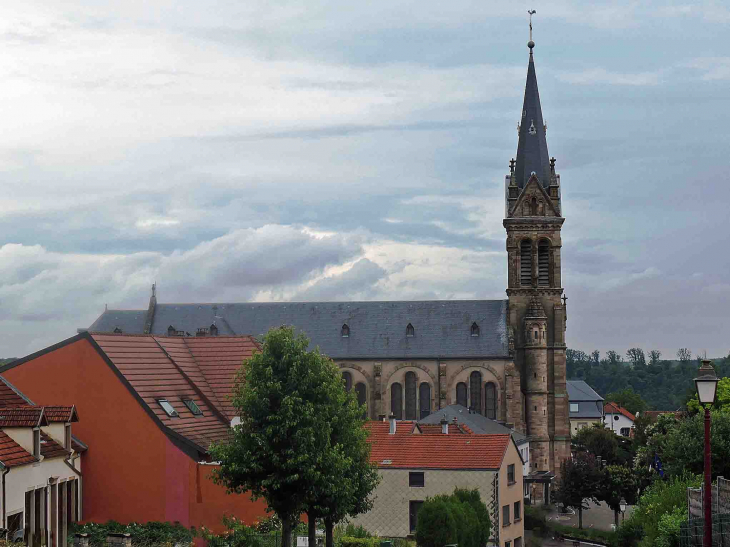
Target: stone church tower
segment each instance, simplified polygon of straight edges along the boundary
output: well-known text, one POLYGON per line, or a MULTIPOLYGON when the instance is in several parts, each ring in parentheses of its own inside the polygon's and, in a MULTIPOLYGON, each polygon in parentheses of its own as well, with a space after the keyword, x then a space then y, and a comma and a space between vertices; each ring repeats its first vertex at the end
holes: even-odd
POLYGON ((561 228, 564 221, 561 209, 560 177, 555 171, 555 158, 549 159, 546 137, 546 128, 542 115, 533 56, 534 41, 528 43, 530 52, 523 108, 518 128, 519 138, 516 158, 510 162, 510 173, 506 178, 506 217, 503 224, 507 232, 508 269, 508 327, 514 352, 515 374, 520 376, 522 399, 519 411, 514 403, 511 411, 518 429, 523 429, 530 438, 531 456, 531 471, 548 471, 558 474, 560 464, 570 453, 570 438, 568 404, 566 385, 566 310, 561 281, 561 228))

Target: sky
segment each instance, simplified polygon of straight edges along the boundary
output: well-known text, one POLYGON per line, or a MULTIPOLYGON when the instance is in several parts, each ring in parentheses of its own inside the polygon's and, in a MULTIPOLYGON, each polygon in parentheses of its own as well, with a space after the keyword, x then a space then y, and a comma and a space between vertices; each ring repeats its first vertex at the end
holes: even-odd
POLYGON ((730 60, 727 33, 730 11, 724 2, 635 2, 417 0, 179 1, 24 0, 0 8, 0 357, 23 356, 71 336, 108 308, 146 309, 153 281, 160 302, 465 299, 505 299, 504 178, 515 152, 528 57, 528 9, 533 9, 536 66, 549 149, 561 176, 563 208, 563 283, 568 300, 567 344, 581 350, 657 349, 670 359, 681 346, 712 357, 727 356, 730 346, 723 331, 730 307, 728 208, 730 201, 730 60))

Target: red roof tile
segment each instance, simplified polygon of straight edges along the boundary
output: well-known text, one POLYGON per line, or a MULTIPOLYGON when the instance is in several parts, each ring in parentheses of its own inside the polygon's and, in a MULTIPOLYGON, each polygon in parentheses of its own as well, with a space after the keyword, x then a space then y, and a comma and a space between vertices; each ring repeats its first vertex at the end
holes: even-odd
POLYGON ((228 398, 233 388, 236 372, 257 346, 252 336, 172 337, 144 335, 126 335, 92 334, 93 339, 148 407, 167 428, 191 441, 204 450, 214 441, 225 439, 228 435, 230 419, 236 415, 228 398), (156 400, 165 398, 178 413, 177 417, 169 417, 156 400), (183 402, 184 398, 193 400, 203 413, 202 417, 193 415, 183 402))
POLYGON ((7 467, 13 467, 36 462, 36 459, 28 452, 19 445, 10 437, 4 431, 0 430, 0 461, 7 467))
POLYGON ((613 402, 610 402, 604 405, 604 414, 621 414, 633 422, 637 417, 624 408, 613 402))
MULTIPOLYGON (((418 428, 420 429, 422 434, 442 434, 442 426, 438 424, 418 424, 418 428)), ((466 432, 461 429, 462 425, 460 424, 456 424, 452 422, 449 425, 448 434, 463 434, 466 432)))
POLYGON ((0 407, 13 406, 24 406, 29 404, 29 401, 23 398, 17 390, 4 378, 0 375, 0 407))
POLYGON ((48 459, 58 457, 65 457, 70 453, 64 449, 63 446, 58 443, 45 432, 41 431, 41 455, 48 459))
POLYGON ((78 417, 75 406, 53 406, 46 405, 44 408, 44 413, 49 423, 63 423, 78 422, 78 417))
POLYGON ((499 469, 511 438, 510 434, 483 435, 465 434, 412 434, 412 422, 398 422, 395 435, 389 434, 389 422, 373 421, 365 425, 370 434, 368 440, 371 444, 371 461, 381 468, 444 469, 499 469))
POLYGON ((17 406, 0 408, 0 427, 39 427, 48 423, 44 415, 43 407, 26 405, 27 406, 17 406))

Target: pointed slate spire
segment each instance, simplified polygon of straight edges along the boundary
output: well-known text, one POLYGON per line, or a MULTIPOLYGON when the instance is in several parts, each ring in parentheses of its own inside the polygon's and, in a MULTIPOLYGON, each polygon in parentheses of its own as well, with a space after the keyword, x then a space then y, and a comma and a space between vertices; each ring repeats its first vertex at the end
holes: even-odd
POLYGON ((528 43, 530 51, 523 107, 520 123, 518 147, 516 159, 515 174, 516 183, 521 189, 525 186, 533 171, 544 188, 550 186, 550 165, 545 131, 541 108, 533 56, 534 43, 531 39, 528 43))

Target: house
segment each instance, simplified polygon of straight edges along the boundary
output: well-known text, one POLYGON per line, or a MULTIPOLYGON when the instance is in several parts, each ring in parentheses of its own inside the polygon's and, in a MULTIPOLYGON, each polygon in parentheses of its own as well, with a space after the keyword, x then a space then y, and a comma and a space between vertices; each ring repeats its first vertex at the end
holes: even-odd
POLYGON ((81 493, 83 487, 81 465, 81 456, 88 448, 72 434, 72 424, 78 423, 78 415, 74 406, 37 406, 6 379, 0 376, 0 504, 2 514, 0 527, 8 531, 10 540, 26 541, 28 545, 66 546, 68 524, 80 520, 82 513, 81 493))
MULTIPOLYGON (((529 449, 530 445, 528 437, 505 424, 492 420, 464 406, 455 404, 449 405, 418 421, 419 425, 430 424, 440 424, 441 420, 445 419, 451 424, 465 425, 473 434, 510 434, 515 442, 523 462, 524 497, 527 503, 532 501, 531 490, 530 486, 534 484, 530 475, 532 470, 529 458, 529 449)), ((543 495, 542 500, 547 501, 548 497, 543 495)), ((555 477, 551 473, 550 478, 555 477)))
POLYGON ((250 336, 182 336, 168 337, 82 333, 2 367, 3 376, 39 405, 57 401, 74 401, 82 420, 74 424, 76 433, 91 447, 84 459, 84 486, 78 501, 83 507, 83 520, 101 522, 113 519, 121 522, 178 521, 185 526, 205 527, 222 532, 221 516, 231 514, 249 523, 265 515, 265 503, 251 501, 248 495, 227 495, 224 488, 213 483, 209 474, 215 467, 208 454, 209 443, 227 438, 235 412, 229 399, 236 371, 258 346, 250 336))
POLYGON ((629 411, 615 403, 609 401, 604 407, 604 425, 618 435, 626 437, 631 436, 634 425, 635 416, 629 411))
POLYGON ((371 445, 371 460, 378 468, 381 479, 373 495, 373 508, 368 512, 353 519, 353 523, 384 537, 406 537, 414 533, 417 523, 418 509, 427 498, 442 494, 450 494, 458 487, 478 490, 489 511, 492 525, 492 537, 489 544, 504 547, 522 547, 524 543, 523 508, 523 481, 519 469, 522 463, 516 443, 509 434, 474 434, 467 425, 450 423, 445 420, 440 424, 421 424, 411 421, 398 421, 393 418, 388 421, 371 421, 366 424, 371 445))
POLYGON ((585 381, 579 380, 569 380, 566 382, 569 401, 569 413, 571 434, 574 435, 581 429, 596 423, 603 424, 603 403, 604 399, 593 390, 585 381))

